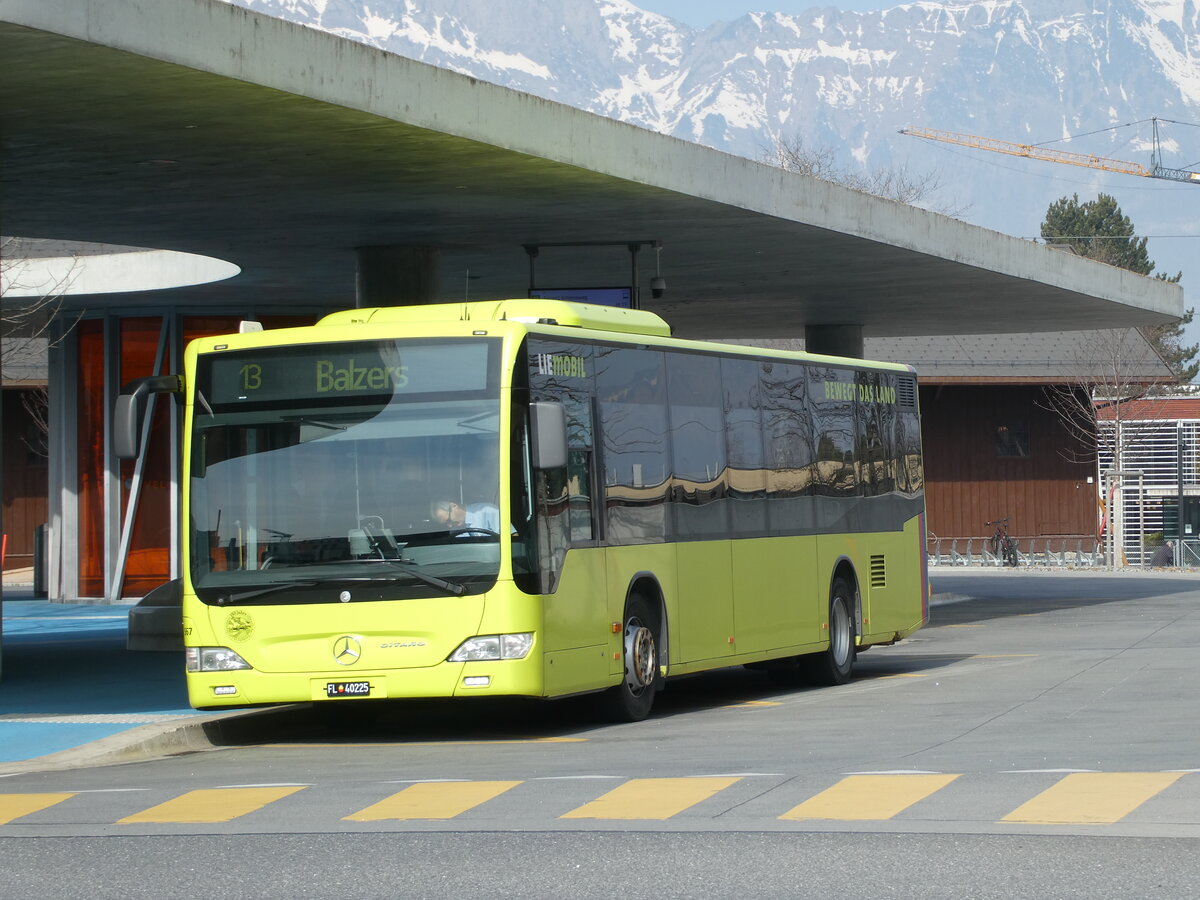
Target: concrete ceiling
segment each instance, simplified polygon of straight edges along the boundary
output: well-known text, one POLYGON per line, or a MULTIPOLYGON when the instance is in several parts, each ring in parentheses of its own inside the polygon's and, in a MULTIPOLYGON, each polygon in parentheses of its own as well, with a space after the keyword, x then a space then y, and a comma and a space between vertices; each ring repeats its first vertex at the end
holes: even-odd
MULTIPOLYGON (((641 253, 642 306, 658 311, 687 336, 744 337, 800 335, 805 324, 862 324, 867 336, 1043 331, 1160 323, 1181 315, 1182 289, 1037 245, 575 110, 212 0, 0 0, 0 227, 5 235, 159 248, 214 257, 237 264, 242 273, 222 282, 167 291, 72 297, 69 304, 92 308, 174 304, 219 307, 339 308, 354 305, 356 247, 399 244, 438 247, 444 298, 523 296, 529 284, 525 243, 662 241, 661 264, 670 289, 660 302, 648 298, 655 253, 641 253)), ((626 285, 630 259, 625 247, 544 248, 537 262, 539 286, 626 285)))

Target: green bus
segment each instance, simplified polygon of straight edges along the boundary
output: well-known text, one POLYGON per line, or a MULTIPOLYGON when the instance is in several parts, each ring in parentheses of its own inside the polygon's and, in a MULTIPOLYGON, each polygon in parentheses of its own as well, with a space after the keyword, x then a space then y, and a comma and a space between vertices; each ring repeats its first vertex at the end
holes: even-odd
POLYGON ((150 391, 177 391, 185 402, 182 610, 189 700, 197 708, 392 698, 557 697, 594 692, 616 720, 641 720, 669 677, 735 665, 761 668, 774 679, 846 683, 858 652, 905 638, 928 621, 922 460, 916 376, 908 366, 675 339, 665 321, 650 312, 546 300, 514 300, 339 311, 310 326, 196 339, 186 348, 184 374, 131 382, 118 404, 114 437, 121 455, 136 454, 140 402, 150 391))

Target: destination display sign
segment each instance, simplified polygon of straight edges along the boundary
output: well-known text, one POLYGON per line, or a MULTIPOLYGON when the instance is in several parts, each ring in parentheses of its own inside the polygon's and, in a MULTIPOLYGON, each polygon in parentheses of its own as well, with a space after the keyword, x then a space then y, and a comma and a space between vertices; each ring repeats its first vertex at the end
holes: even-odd
POLYGON ((224 407, 263 403, 308 403, 325 404, 398 395, 486 391, 495 378, 495 366, 490 360, 495 340, 480 339, 468 341, 431 341, 405 340, 327 344, 208 355, 202 358, 201 389, 209 405, 224 407))

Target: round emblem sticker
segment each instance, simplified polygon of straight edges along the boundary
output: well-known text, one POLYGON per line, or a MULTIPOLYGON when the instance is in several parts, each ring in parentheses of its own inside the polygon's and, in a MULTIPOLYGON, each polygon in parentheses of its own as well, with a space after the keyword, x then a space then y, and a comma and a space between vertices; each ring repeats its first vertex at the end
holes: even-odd
POLYGON ((230 639, 237 642, 246 641, 252 634, 254 625, 251 616, 243 610, 233 610, 228 616, 225 623, 225 630, 230 639))

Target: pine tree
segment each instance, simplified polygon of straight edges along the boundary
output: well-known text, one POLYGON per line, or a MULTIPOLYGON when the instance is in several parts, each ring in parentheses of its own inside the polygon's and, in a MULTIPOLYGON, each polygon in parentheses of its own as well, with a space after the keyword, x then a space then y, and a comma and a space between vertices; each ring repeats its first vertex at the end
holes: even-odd
MULTIPOLYGON (((1082 256, 1145 275, 1151 275, 1156 265, 1148 256, 1146 237, 1136 237, 1132 221, 1122 213, 1113 196, 1101 193, 1096 200, 1080 203, 1078 195, 1061 198, 1050 205, 1041 228, 1041 236, 1047 244, 1065 249, 1082 256)), ((1194 309, 1189 309, 1179 323, 1146 327, 1139 329, 1171 368, 1180 384, 1190 382, 1200 373, 1200 362, 1195 361, 1200 345, 1184 345, 1183 340, 1184 327, 1192 321, 1194 309)), ((1179 282, 1182 273, 1169 277, 1160 273, 1155 277, 1172 282, 1179 282)))
MULTIPOLYGON (((1183 341, 1184 330, 1193 320, 1195 308, 1189 308, 1178 323, 1144 327, 1140 329, 1175 374, 1180 384, 1192 383, 1200 373, 1200 363, 1195 358, 1200 349, 1200 344, 1185 345, 1183 341)), ((1167 281, 1179 281, 1180 275, 1176 275, 1167 281)))

